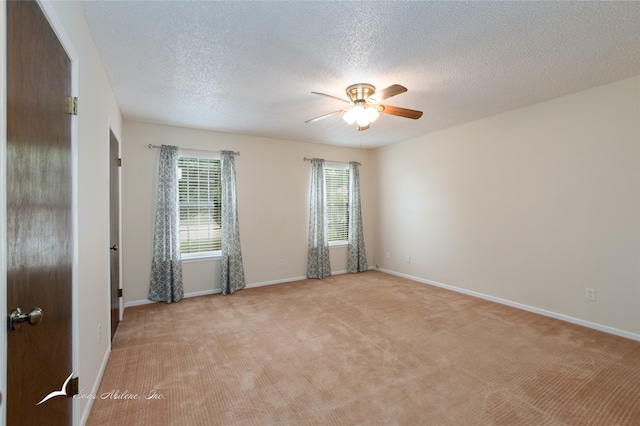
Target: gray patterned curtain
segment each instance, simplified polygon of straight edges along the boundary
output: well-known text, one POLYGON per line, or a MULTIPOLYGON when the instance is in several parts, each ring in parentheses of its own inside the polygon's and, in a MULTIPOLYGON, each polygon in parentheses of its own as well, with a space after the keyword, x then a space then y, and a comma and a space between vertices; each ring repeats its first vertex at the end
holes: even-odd
POLYGON ((235 155, 233 151, 221 151, 221 175, 222 197, 221 225, 222 229, 221 254, 222 254, 222 295, 231 294, 240 289, 245 288, 245 279, 242 259, 239 228, 236 197, 236 186, 235 155))
POLYGON ((178 177, 177 170, 178 150, 176 146, 161 145, 158 179, 157 204, 156 210, 153 255, 151 270, 151 276, 148 299, 154 301, 160 301, 168 303, 180 301, 183 297, 182 269, 180 251, 178 201, 178 177))
POLYGON ((307 278, 324 278, 331 275, 331 271, 329 254, 327 228, 327 221, 326 198, 324 180, 324 160, 314 158, 312 161, 310 204, 308 255, 307 278))
POLYGON ((353 273, 365 271, 368 269, 365 248, 361 214, 360 195, 359 170, 357 162, 349 162, 349 216, 348 239, 348 264, 347 268, 348 272, 353 273))

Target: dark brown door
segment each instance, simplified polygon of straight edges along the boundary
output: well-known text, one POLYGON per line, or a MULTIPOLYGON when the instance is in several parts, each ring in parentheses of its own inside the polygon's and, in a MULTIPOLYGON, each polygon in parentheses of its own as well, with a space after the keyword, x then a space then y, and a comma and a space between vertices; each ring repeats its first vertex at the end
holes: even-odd
POLYGON ((111 316, 111 340, 113 340, 119 321, 119 300, 118 291, 120 287, 119 228, 120 219, 119 198, 120 194, 119 189, 119 162, 118 147, 119 143, 114 134, 110 131, 110 239, 111 243, 110 250, 110 272, 111 316))
POLYGON ((7 205, 7 312, 20 308, 26 313, 39 306, 43 312, 42 321, 36 325, 23 322, 19 329, 7 332, 7 425, 72 424, 72 397, 58 396, 37 405, 46 395, 60 389, 72 370, 72 185, 71 118, 66 109, 66 101, 71 92, 71 62, 37 3, 32 1, 10 1, 5 3, 7 12, 7 161, 6 169, 7 205))

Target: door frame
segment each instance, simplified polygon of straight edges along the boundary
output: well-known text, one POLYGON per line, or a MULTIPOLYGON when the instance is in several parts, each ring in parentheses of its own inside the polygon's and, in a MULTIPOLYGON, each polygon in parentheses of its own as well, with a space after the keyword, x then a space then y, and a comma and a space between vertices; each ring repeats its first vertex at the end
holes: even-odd
MULTIPOLYGON (((119 263, 119 289, 123 290, 123 272, 122 263, 123 259, 121 245, 122 247, 122 169, 121 165, 118 169, 118 241, 119 247, 118 251, 119 263)), ((110 158, 110 135, 113 134, 118 144, 118 158, 122 159, 122 148, 121 135, 111 126, 111 117, 108 117, 107 122, 106 149, 106 158, 110 158)), ((118 317, 120 322, 123 320, 124 306, 123 297, 119 297, 118 317)), ((109 173, 109 169, 107 172, 107 206, 110 207, 110 195, 109 190, 110 186, 109 173)), ((110 236, 111 226, 110 220, 107 227, 107 236, 110 236)), ((112 343, 109 332, 109 353, 111 350, 112 343)), ((106 300, 111 300, 111 296, 108 292, 106 300)), ((110 262, 110 256, 108 253, 106 261, 110 262)), ((108 288, 110 292, 110 279, 108 288)), ((106 240, 110 242, 110 238, 106 240)), ((109 266, 108 270, 110 270, 110 263, 109 266)))
MULTIPOLYGON (((6 147, 7 143, 6 102, 7 83, 6 78, 6 2, 1 2, 0 7, 0 67, 2 71, 0 85, 0 233, 3 237, 0 241, 0 300, 7 301, 7 265, 6 216, 7 212, 6 197, 6 147)), ((78 116, 72 116, 71 123, 72 211, 72 363, 74 376, 79 376, 79 317, 78 254, 78 116)), ((79 57, 54 8, 49 2, 42 0, 36 0, 68 56, 71 64, 71 96, 78 96, 79 78, 79 57)), ((7 331, 5 326, 0 329, 0 390, 2 397, 0 401, 0 424, 6 424, 7 351, 7 331)), ((80 418, 79 404, 73 399, 72 407, 73 424, 77 424, 80 418)), ((6 303, 0 303, 0 318, 7 318, 7 310, 6 303)))

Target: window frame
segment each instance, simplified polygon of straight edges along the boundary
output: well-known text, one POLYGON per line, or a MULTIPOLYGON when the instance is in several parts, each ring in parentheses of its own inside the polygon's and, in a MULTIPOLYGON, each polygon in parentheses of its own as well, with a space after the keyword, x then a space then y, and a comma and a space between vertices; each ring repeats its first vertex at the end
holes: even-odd
MULTIPOLYGON (((204 251, 193 253, 184 253, 180 253, 182 262, 186 263, 211 260, 219 259, 222 257, 221 250, 204 251)), ((178 154, 178 164, 182 158, 188 158, 202 160, 214 160, 220 162, 220 176, 221 174, 221 157, 219 153, 209 152, 195 151, 179 149, 178 154)), ((178 198, 180 195, 180 186, 181 172, 179 169, 178 190, 178 198)), ((178 204, 179 212, 181 203, 179 198, 178 204)), ((179 213, 178 217, 180 227, 180 215, 179 213)), ((182 246, 182 238, 180 238, 180 243, 182 246)))

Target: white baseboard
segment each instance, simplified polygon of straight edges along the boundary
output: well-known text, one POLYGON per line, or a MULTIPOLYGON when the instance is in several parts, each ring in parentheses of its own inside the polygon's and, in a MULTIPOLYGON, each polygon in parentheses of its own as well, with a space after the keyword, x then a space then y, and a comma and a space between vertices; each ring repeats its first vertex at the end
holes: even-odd
POLYGON ((248 284, 247 284, 245 288, 253 288, 265 286, 285 283, 289 282, 293 282, 298 281, 305 280, 308 278, 305 276, 302 276, 298 277, 294 277, 283 279, 263 282, 248 284))
POLYGON ((185 299, 186 298, 202 296, 206 295, 217 294, 221 293, 221 289, 215 289, 211 290, 206 290, 197 292, 193 292, 184 294, 185 299))
MULTIPOLYGON (((253 288, 284 283, 289 282, 298 281, 307 279, 305 275, 300 277, 295 277, 277 280, 248 284, 245 288, 253 288)), ((209 290, 197 292, 185 293, 183 298, 187 298, 221 293, 221 289, 212 289, 214 290, 209 290)), ((126 302, 124 306, 125 308, 149 304, 157 303, 158 302, 147 300, 139 300, 135 301, 126 302)))
MULTIPOLYGON (((187 298, 221 293, 221 289, 214 289, 212 290, 208 290, 196 292, 186 293, 184 294, 184 298, 187 298)), ((152 304, 157 302, 146 299, 141 300, 126 302, 124 305, 125 308, 143 305, 152 304)))
MULTIPOLYGON (((303 276, 304 277, 295 277, 286 279, 263 282, 255 283, 246 285, 245 288, 253 288, 277 284, 302 280, 307 278, 303 276)), ((211 290, 187 293, 184 294, 184 298, 187 298, 221 293, 221 289, 215 289, 211 290)), ((158 303, 154 301, 146 300, 139 300, 135 301, 125 302, 125 308, 156 303, 158 303)))
POLYGON ((425 284, 431 285, 482 299, 498 303, 527 311, 549 317, 597 330, 633 340, 640 341, 640 334, 630 332, 573 317, 539 308, 508 300, 461 288, 414 276, 380 268, 378 270, 389 274, 405 278, 425 284))
MULTIPOLYGON (((105 354, 96 378, 93 385, 90 393, 88 394, 82 389, 79 389, 80 393, 85 395, 97 395, 99 387, 101 382, 110 356, 111 350, 110 344, 105 354)), ((87 421, 92 408, 93 403, 96 398, 87 398, 88 402, 82 415, 80 421, 80 425, 84 426, 87 421)))
POLYGON ((149 300, 139 300, 135 301, 125 302, 124 307, 125 308, 143 305, 155 303, 157 303, 149 300))
MULTIPOLYGON (((306 280, 307 276, 297 276, 299 277, 294 277, 277 280, 268 281, 248 284, 244 287, 247 289, 279 284, 304 280, 306 280)), ((184 298, 194 297, 221 293, 221 289, 216 289, 212 290, 209 290, 197 292, 185 293, 184 298)), ((140 300, 127 302, 124 304, 124 308, 150 304, 158 302, 148 300, 140 300)), ((348 270, 340 270, 338 271, 332 271, 332 275, 348 274, 348 270)), ((376 267, 370 266, 368 270, 376 269, 376 267)))

